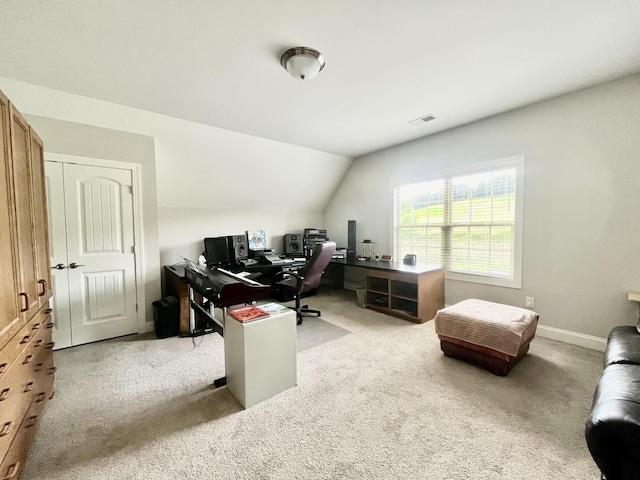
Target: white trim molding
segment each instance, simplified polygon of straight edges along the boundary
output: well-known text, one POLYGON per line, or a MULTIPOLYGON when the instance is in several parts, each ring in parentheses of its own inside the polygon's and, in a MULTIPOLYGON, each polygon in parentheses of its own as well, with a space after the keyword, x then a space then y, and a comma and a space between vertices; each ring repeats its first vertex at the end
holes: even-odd
POLYGON ((137 316, 138 333, 145 333, 153 331, 153 322, 146 322, 146 316, 145 279, 144 250, 142 202, 142 186, 141 165, 136 163, 102 159, 97 158, 45 152, 44 160, 65 163, 71 163, 83 165, 122 169, 131 171, 132 177, 133 209, 135 256, 137 316))
POLYGON ((607 339, 556 328, 538 324, 536 332, 537 336, 559 341, 566 343, 604 352, 606 348, 607 339))

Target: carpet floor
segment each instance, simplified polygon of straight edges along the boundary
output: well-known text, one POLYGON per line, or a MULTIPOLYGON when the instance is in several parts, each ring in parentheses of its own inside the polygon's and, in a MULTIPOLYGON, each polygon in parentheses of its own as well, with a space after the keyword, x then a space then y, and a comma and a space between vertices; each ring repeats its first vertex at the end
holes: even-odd
POLYGON ((432 323, 416 324, 357 307, 355 292, 324 289, 308 303, 322 311, 322 321, 306 320, 298 331, 298 385, 245 411, 226 388, 213 389, 211 381, 224 374, 223 339, 216 334, 202 337, 157 339, 149 334, 121 338, 54 352, 57 395, 50 401, 23 475, 23 480, 48 479, 235 479, 598 479, 598 472, 584 442, 584 425, 601 371, 602 353, 543 338, 534 338, 530 351, 507 377, 500 377, 442 354, 432 323))

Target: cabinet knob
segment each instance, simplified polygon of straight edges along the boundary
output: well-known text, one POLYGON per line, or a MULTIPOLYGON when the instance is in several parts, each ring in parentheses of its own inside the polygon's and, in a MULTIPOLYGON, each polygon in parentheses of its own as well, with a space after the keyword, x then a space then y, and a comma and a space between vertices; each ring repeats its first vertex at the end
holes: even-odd
POLYGON ((8 480, 12 478, 17 478, 17 474, 19 473, 20 469, 20 462, 16 462, 12 464, 11 464, 6 468, 5 475, 5 476, 1 478, 8 480))
POLYGON ((44 296, 46 293, 47 288, 47 284, 46 280, 42 279, 40 279, 39 281, 38 279, 38 283, 42 288, 41 293, 40 291, 39 296, 44 296))
POLYGON ((24 308, 21 309, 21 312, 25 312, 27 311, 29 307, 29 303, 28 294, 24 292, 22 292, 18 294, 20 295, 23 299, 24 297, 24 308))
POLYGON ((29 428, 33 427, 37 424, 38 418, 38 417, 39 416, 35 415, 27 418, 25 422, 25 428, 29 428))
POLYGON ((4 401, 5 400, 9 397, 10 391, 12 389, 8 388, 4 388, 0 394, 0 401, 4 401))
POLYGON ((0 437, 5 436, 10 433, 12 425, 12 422, 10 421, 8 422, 6 422, 0 430, 0 437))

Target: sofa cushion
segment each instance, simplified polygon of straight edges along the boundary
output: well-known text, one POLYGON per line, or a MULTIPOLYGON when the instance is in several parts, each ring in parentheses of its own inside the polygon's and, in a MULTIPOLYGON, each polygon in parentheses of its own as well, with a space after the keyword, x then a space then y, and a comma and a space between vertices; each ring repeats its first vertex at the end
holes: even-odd
POLYGON ((604 367, 615 364, 631 364, 640 365, 640 335, 635 326, 617 326, 612 329, 609 335, 604 356, 604 367))

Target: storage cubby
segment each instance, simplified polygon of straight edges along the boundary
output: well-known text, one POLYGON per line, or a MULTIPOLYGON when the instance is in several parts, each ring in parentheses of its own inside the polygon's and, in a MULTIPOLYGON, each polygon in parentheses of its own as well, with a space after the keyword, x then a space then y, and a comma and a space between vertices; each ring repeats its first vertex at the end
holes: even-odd
POLYGON ((391 294, 397 297, 401 297, 417 301, 418 295, 418 287, 417 283, 411 283, 403 281, 391 281, 391 294))
POLYGON ((384 295, 376 292, 368 291, 367 294, 367 299, 366 303, 369 305, 373 305, 382 308, 388 308, 389 304, 389 299, 388 295, 384 295))
POLYGON ((439 268, 429 268, 422 270, 417 269, 413 272, 400 272, 396 270, 382 270, 366 269, 366 307, 378 311, 418 323, 422 323, 434 318, 437 310, 444 307, 444 271, 439 268))
POLYGON ((367 276, 367 290, 376 292, 387 293, 389 292, 389 283, 388 279, 384 278, 373 277, 367 276))

